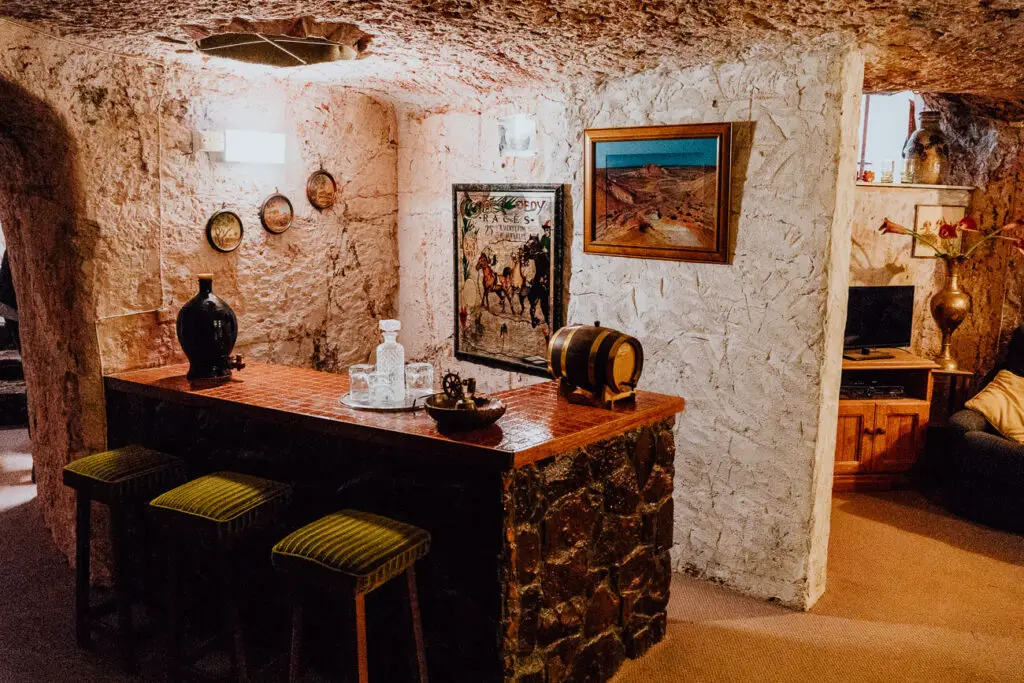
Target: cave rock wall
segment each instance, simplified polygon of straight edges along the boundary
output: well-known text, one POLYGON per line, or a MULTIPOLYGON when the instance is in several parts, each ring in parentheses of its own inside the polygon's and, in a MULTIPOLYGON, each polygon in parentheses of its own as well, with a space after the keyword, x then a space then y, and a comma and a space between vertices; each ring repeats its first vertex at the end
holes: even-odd
POLYGON ((0 104, 4 124, 0 144, 0 221, 9 247, 19 302, 35 461, 44 516, 62 550, 73 548, 73 500, 59 478, 65 463, 106 446, 102 373, 183 359, 173 331, 177 310, 195 293, 197 273, 214 273, 215 291, 236 308, 240 330, 237 351, 253 359, 334 370, 371 357, 378 319, 396 315, 397 280, 395 119, 391 105, 353 90, 281 80, 269 74, 243 76, 210 69, 188 69, 86 49, 5 24, 0 29, 0 104), (289 144, 284 165, 223 164, 206 153, 192 153, 192 131, 231 128, 284 132, 289 144), (243 244, 231 254, 218 254, 206 243, 205 224, 210 214, 224 207, 238 212, 246 226, 243 244), (258 210, 263 198, 278 189, 290 197, 296 216, 292 229, 282 235, 270 235, 259 224, 258 210), (305 199, 306 177, 323 165, 339 184, 336 206, 319 213, 305 199))
POLYGON ((488 390, 528 382, 533 378, 453 362, 452 353, 451 183, 545 182, 567 184, 567 272, 571 272, 567 321, 601 323, 636 335, 646 346, 642 388, 685 396, 689 404, 676 426, 675 567, 798 607, 811 604, 823 590, 842 330, 848 274, 856 135, 863 67, 859 54, 837 49, 791 51, 784 56, 681 71, 653 71, 574 90, 526 93, 474 107, 430 111, 407 106, 399 109, 399 249, 401 265, 400 311, 406 330, 407 355, 472 372, 488 390), (585 128, 708 122, 735 121, 732 212, 736 235, 731 265, 707 265, 585 255, 582 248, 583 132, 585 128), (532 158, 499 158, 496 119, 517 111, 536 116, 539 154, 532 158))

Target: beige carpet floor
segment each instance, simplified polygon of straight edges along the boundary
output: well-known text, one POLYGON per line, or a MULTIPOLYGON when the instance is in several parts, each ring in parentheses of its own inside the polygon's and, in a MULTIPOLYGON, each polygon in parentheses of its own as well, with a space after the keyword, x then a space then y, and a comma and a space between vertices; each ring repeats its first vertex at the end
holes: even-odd
MULTIPOLYGON (((952 517, 915 492, 871 495, 850 494, 834 499, 827 593, 809 613, 796 612, 687 577, 674 580, 667 638, 642 658, 625 664, 613 683, 729 681, 911 681, 1024 681, 1024 537, 999 532, 952 517)), ((110 649, 84 652, 74 646, 69 614, 72 575, 43 526, 30 477, 29 443, 24 430, 0 430, 0 683, 79 681, 159 681, 157 662, 145 661, 140 678, 120 675, 110 649)))
POLYGON ((1024 681, 1024 537, 992 530, 951 516, 914 491, 879 494, 845 494, 834 497, 826 593, 808 613, 801 613, 740 595, 718 586, 681 576, 673 582, 667 638, 639 660, 627 662, 613 681, 619 683, 698 681, 925 681, 929 682, 1024 681))

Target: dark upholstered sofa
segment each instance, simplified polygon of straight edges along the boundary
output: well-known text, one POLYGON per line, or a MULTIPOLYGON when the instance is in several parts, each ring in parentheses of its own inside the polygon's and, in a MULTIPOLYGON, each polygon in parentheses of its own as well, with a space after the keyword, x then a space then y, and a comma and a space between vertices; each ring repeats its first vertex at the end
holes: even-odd
MULTIPOLYGON (((1024 446, 1001 436, 981 413, 967 408, 956 413, 950 418, 954 440, 949 451, 945 480, 946 497, 950 509, 967 518, 997 527, 1024 532, 1024 446)), ((992 370, 979 387, 979 392, 1002 368, 1024 377, 1024 326, 1014 331, 1006 359, 992 370)))

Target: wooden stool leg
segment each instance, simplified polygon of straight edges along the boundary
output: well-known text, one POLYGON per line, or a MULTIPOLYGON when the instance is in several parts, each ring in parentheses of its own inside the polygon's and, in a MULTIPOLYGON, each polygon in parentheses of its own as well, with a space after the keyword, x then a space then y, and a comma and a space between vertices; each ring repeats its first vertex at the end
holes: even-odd
POLYGON ((359 683, 368 683, 368 668, 367 645, 366 629, 365 598, 364 594, 356 594, 355 599, 356 637, 358 672, 358 679, 359 683))
POLYGON ((225 547, 218 547, 217 568, 223 609, 227 627, 230 631, 232 638, 231 658, 239 683, 245 683, 249 680, 247 669, 243 637, 236 598, 231 578, 228 556, 225 547))
POLYGON ((427 667, 420 616, 414 566, 410 565, 406 571, 407 608, 412 626, 415 649, 415 656, 414 663, 416 676, 419 683, 428 683, 427 667))
POLYGON ((167 631, 167 679, 172 683, 179 680, 183 654, 183 625, 181 617, 181 608, 183 597, 181 593, 180 557, 181 545, 173 532, 167 536, 166 550, 167 554, 167 603, 166 607, 167 621, 166 625, 167 631))
POLYGON ((75 596, 75 617, 76 637, 78 644, 82 647, 87 647, 90 642, 89 606, 90 602, 90 531, 91 497, 86 493, 80 490, 76 494, 76 573, 75 596))
POLYGON ((125 668, 131 671, 135 666, 133 621, 132 616, 132 585, 130 565, 127 513, 125 506, 116 504, 110 507, 111 517, 114 579, 118 622, 118 640, 120 652, 125 668))
POLYGON ((298 683, 301 666, 302 633, 303 623, 303 612, 302 605, 297 595, 293 597, 292 610, 292 629, 290 650, 289 671, 289 683, 298 683))

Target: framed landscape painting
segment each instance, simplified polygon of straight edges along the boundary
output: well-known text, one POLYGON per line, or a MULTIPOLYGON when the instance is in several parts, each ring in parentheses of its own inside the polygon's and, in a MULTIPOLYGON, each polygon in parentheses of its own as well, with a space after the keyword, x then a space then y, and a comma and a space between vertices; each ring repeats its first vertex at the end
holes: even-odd
POLYGON ((728 262, 731 123, 585 130, 584 252, 590 253, 645 258, 720 263, 728 262))
POLYGON ((563 211, 564 194, 562 185, 453 185, 454 306, 455 358, 530 374, 547 376, 546 347, 552 333, 564 324, 562 311, 563 211))

